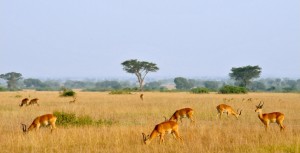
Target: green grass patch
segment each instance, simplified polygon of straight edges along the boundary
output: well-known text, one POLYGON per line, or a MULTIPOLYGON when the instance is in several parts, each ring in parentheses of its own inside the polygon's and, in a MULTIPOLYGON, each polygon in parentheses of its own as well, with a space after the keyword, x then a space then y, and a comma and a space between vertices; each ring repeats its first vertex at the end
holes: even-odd
POLYGON ((110 94, 131 94, 131 92, 127 90, 114 90, 109 93, 110 94))
POLYGON ((87 125, 96 126, 110 126, 117 123, 117 122, 112 120, 104 119, 93 120, 92 117, 91 117, 87 115, 79 116, 77 117, 75 113, 69 113, 56 111, 52 114, 57 117, 56 125, 63 126, 89 126, 87 125))

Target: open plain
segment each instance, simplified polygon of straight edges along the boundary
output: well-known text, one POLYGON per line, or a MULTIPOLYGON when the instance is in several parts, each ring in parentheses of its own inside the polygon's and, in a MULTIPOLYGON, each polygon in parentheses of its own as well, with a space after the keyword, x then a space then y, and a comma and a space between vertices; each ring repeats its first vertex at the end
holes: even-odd
POLYGON ((224 95, 215 93, 205 94, 193 94, 185 92, 168 93, 154 92, 144 92, 144 100, 140 100, 140 93, 135 93, 124 95, 112 95, 107 92, 84 92, 76 91, 77 98, 75 103, 69 103, 72 98, 64 97, 60 97, 58 92, 46 92, 27 90, 16 92, 1 92, 0 95, 0 148, 2 153, 37 152, 57 152, 61 153, 68 152, 102 152, 123 153, 127 152, 134 153, 152 153, 156 152, 173 153, 178 152, 182 153, 186 152, 225 153, 245 153, 286 152, 293 153, 300 152, 300 93, 252 93, 236 95, 234 94, 224 95), (21 128, 21 123, 30 124, 36 116, 56 112, 54 111, 74 113, 78 116, 89 116, 94 120, 101 120, 110 121, 109 124, 81 126, 63 126, 57 125, 57 128, 51 133, 49 128, 42 128, 38 131, 32 131, 24 135, 21 128), (183 140, 183 144, 175 140, 172 135, 166 135, 164 144, 159 144, 159 138, 157 138, 148 145, 143 144, 142 137, 142 132, 150 134, 156 124, 163 122, 165 120, 163 116, 170 117, 177 109, 189 107, 194 109, 195 124, 191 124, 188 119, 183 119, 182 123, 179 122, 179 132, 183 140), (287 128, 281 133, 279 126, 274 123, 270 125, 270 129, 266 132, 264 126, 254 111, 260 101, 264 102, 263 112, 266 113, 278 111, 285 114, 284 126, 287 128), (217 118, 217 113, 216 106, 221 103, 225 103, 231 106, 235 109, 242 108, 242 115, 237 119, 233 116, 223 115, 222 119, 217 118), (38 98, 40 106, 30 106, 20 107, 21 100, 28 97, 33 98, 38 98), (224 98, 232 99, 229 101, 224 102, 224 98), (249 98, 253 99, 251 101, 245 100, 249 98))

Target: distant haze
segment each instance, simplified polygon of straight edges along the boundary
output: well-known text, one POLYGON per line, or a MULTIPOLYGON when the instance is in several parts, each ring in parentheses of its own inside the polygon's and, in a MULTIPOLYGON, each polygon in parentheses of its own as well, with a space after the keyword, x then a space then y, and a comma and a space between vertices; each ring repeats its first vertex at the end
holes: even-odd
POLYGON ((150 1, 130 0, 110 0, 106 1, 92 0, 84 1, 80 0, 53 0, 49 1, 15 0, 0 1, 0 74, 11 72, 19 72, 26 78, 57 78, 62 77, 85 78, 113 78, 134 76, 123 71, 121 64, 124 60, 135 59, 149 61, 157 64, 160 69, 157 73, 149 73, 148 77, 227 77, 232 67, 239 67, 249 65, 259 65, 262 69, 261 77, 281 77, 300 78, 300 0, 285 1, 281 0, 258 0, 240 1, 236 0, 222 1, 218 0, 196 1, 190 1, 174 0, 170 1, 154 0, 150 1))

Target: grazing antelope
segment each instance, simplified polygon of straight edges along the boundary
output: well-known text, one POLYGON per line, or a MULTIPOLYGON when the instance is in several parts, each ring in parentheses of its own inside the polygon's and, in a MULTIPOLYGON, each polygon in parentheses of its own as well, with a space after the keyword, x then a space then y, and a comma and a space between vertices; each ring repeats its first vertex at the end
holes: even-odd
POLYGON ((69 103, 75 103, 76 101, 76 97, 73 97, 73 100, 69 101, 69 103))
POLYGON ((37 98, 33 98, 35 99, 31 99, 28 105, 32 105, 37 104, 37 106, 39 106, 38 101, 40 99, 37 98))
POLYGON ((143 94, 140 94, 140 98, 143 102, 143 94))
POLYGON ((159 143, 160 145, 163 141, 164 143, 164 135, 167 134, 171 133, 178 141, 179 138, 181 142, 182 140, 182 139, 179 135, 178 128, 178 124, 176 122, 172 121, 166 121, 159 124, 157 124, 151 134, 146 136, 146 134, 142 133, 143 137, 143 141, 146 145, 150 144, 151 141, 155 138, 159 136, 160 137, 160 141, 159 143))
POLYGON ((21 106, 26 105, 27 107, 29 99, 28 98, 24 98, 21 102, 22 103, 18 106, 23 107, 21 106))
POLYGON ((171 117, 169 120, 172 121, 174 121, 178 122, 179 118, 182 123, 182 118, 186 118, 186 117, 190 119, 193 124, 195 122, 193 118, 194 110, 191 108, 184 108, 176 111, 175 112, 171 117))
POLYGON ((270 123, 274 123, 276 122, 279 126, 281 131, 283 131, 285 127, 283 124, 284 118, 284 114, 283 114, 280 112, 275 112, 262 114, 262 108, 264 104, 264 102, 262 105, 260 101, 259 105, 256 106, 256 108, 255 112, 258 112, 258 116, 259 118, 265 126, 266 127, 266 131, 268 130, 269 126, 270 123))
POLYGON ((37 130, 39 129, 41 125, 50 125, 51 127, 51 132, 56 128, 55 123, 57 119, 57 117, 56 117, 52 114, 44 114, 46 115, 39 116, 34 119, 32 123, 29 127, 30 128, 26 129, 26 125, 24 124, 22 124, 23 128, 23 132, 25 133, 30 131, 34 129, 37 130))
POLYGON ((238 118, 241 114, 242 110, 242 108, 239 113, 239 108, 236 113, 231 106, 225 104, 221 104, 216 107, 216 108, 218 112, 219 117, 221 120, 221 118, 223 114, 223 113, 227 113, 227 116, 229 116, 229 114, 234 115, 238 120, 238 118))

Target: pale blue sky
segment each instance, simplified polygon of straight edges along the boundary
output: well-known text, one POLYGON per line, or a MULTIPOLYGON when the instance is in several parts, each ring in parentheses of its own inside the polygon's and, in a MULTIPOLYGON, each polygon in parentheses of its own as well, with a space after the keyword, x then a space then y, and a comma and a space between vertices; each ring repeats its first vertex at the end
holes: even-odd
POLYGON ((0 74, 12 71, 22 73, 24 78, 35 77, 86 77, 90 78, 97 77, 126 77, 131 75, 124 72, 120 63, 128 59, 144 60, 156 63, 160 69, 157 73, 149 73, 148 77, 227 77, 231 68, 249 65, 258 65, 262 67, 262 77, 288 77, 299 78, 300 74, 300 0, 204 0, 191 1, 173 0, 105 0, 0 0, 0 74))

